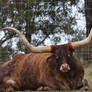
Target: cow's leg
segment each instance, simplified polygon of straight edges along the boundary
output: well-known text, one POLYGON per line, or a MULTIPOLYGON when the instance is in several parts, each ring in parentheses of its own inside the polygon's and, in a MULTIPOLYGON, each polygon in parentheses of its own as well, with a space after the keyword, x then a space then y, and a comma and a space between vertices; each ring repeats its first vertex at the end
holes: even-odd
POLYGON ((36 90, 41 91, 50 91, 63 90, 70 90, 69 84, 68 86, 66 83, 66 86, 62 84, 58 85, 59 84, 55 85, 51 84, 47 86, 41 86, 36 90))
POLYGON ((57 89, 49 87, 50 86, 42 86, 38 88, 37 91, 48 91, 57 90, 57 89))
POLYGON ((7 88, 6 87, 6 92, 15 92, 13 88, 11 87, 7 88))
POLYGON ((13 88, 0 88, 0 92, 14 92, 13 88))
POLYGON ((48 81, 44 86, 40 86, 37 90, 42 91, 51 91, 55 90, 53 91, 60 90, 67 90, 65 89, 70 90, 70 88, 67 82, 59 82, 55 80, 50 81, 52 80, 48 81))
POLYGON ((89 88, 88 81, 85 79, 84 78, 80 84, 82 84, 76 88, 79 89, 87 91, 89 88))
POLYGON ((13 79, 6 79, 8 80, 4 80, 4 85, 6 89, 6 92, 14 92, 14 87, 16 83, 15 82, 13 79))
POLYGON ((88 82, 85 78, 82 82, 83 82, 83 87, 85 91, 86 89, 86 92, 89 88, 88 82))
POLYGON ((43 91, 44 89, 43 85, 42 87, 41 85, 38 89, 37 87, 37 91, 43 91))
POLYGON ((52 88, 48 86, 45 86, 44 89, 44 91, 49 91, 53 90, 51 91, 56 90, 60 90, 56 88, 52 88))
POLYGON ((41 91, 51 91, 62 90, 66 90, 66 89, 70 90, 70 88, 68 86, 67 88, 63 87, 62 88, 57 84, 58 85, 52 84, 47 85, 49 86, 41 86, 36 90, 41 91))
POLYGON ((0 92, 6 92, 6 89, 4 88, 0 88, 0 92))

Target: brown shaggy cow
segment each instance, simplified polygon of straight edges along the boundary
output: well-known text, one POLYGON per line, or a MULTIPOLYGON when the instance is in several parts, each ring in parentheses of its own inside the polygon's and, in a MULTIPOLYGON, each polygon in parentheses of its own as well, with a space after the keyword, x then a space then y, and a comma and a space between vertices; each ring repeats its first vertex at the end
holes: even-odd
MULTIPOLYGON (((15 54, 13 58, 9 61, 5 63, 0 66, 0 88, 4 88, 8 90, 7 91, 19 90, 24 90, 28 89, 33 90, 43 90, 41 91, 48 90, 74 90, 82 87, 83 86, 84 78, 84 71, 83 67, 78 60, 77 61, 73 55, 73 53, 74 49, 79 47, 82 46, 86 45, 90 43, 92 38, 92 30, 89 36, 84 40, 63 45, 48 46, 40 47, 34 47, 31 45, 29 43, 26 39, 24 35, 20 33, 17 29, 8 27, 9 28, 5 28, 2 30, 8 30, 16 32, 19 36, 22 42, 23 42, 27 49, 31 51, 33 53, 27 54, 15 54)), ((87 89, 87 85, 85 85, 85 89, 87 89)), ((85 82, 84 84, 86 84, 85 82)))

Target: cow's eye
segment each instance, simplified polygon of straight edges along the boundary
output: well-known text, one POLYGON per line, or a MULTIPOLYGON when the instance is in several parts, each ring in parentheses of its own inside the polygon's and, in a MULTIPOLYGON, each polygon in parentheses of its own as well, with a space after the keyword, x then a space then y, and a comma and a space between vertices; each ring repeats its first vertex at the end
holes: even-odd
POLYGON ((68 54, 68 58, 69 57, 72 55, 68 54))
POLYGON ((59 59, 58 55, 57 57, 56 55, 56 59, 59 59))

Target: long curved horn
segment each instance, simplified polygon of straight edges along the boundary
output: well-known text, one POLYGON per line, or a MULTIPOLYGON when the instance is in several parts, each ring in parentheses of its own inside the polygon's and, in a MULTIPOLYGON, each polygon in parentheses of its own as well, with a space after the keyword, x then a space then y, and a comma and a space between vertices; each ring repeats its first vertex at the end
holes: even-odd
POLYGON ((73 42, 70 43, 74 49, 87 45, 91 43, 92 43, 92 28, 89 35, 89 36, 85 39, 81 41, 73 42))
POLYGON ((39 47, 35 47, 31 45, 30 44, 24 35, 18 30, 14 28, 10 27, 6 27, 1 29, 4 30, 12 31, 18 34, 19 37, 22 42, 28 50, 28 51, 37 53, 38 52, 51 52, 51 46, 47 46, 39 47))

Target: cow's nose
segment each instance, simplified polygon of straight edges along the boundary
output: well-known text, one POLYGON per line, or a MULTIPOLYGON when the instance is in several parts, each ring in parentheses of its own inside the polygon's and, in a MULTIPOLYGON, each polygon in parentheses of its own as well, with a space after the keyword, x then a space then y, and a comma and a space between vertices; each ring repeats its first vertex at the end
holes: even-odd
POLYGON ((64 72, 68 72, 70 70, 70 66, 67 64, 62 64, 60 68, 60 71, 64 72))

